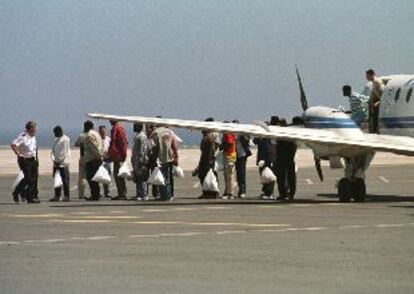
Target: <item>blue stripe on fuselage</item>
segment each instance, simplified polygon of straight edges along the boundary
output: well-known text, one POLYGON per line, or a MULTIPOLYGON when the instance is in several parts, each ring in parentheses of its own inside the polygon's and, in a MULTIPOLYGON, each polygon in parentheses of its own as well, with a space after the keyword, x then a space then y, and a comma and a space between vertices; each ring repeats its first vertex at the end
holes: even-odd
POLYGON ((359 128, 351 118, 342 118, 322 117, 306 117, 306 126, 310 128, 327 129, 349 128, 359 128))
POLYGON ((414 128, 414 118, 413 116, 410 116, 406 117, 383 117, 379 119, 379 123, 381 128, 414 128))

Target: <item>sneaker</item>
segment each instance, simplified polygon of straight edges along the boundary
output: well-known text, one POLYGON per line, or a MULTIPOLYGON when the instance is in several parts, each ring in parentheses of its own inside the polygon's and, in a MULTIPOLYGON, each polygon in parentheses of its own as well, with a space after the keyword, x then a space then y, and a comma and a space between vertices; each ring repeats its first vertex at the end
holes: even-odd
POLYGON ((268 200, 271 199, 271 196, 263 195, 259 197, 261 198, 260 199, 264 200, 268 200))
POLYGON ((167 201, 174 201, 175 199, 175 197, 173 196, 169 198, 168 197, 167 201))
POLYGON ((49 202, 56 202, 60 201, 60 197, 58 196, 54 196, 54 197, 49 199, 49 202))
POLYGON ((144 201, 143 197, 136 197, 136 201, 144 201))
POLYGON ((247 196, 243 193, 238 196, 238 197, 242 199, 243 199, 247 196))
POLYGON ((32 199, 28 198, 26 199, 26 203, 33 203, 35 204, 40 203, 40 199, 37 197, 33 197, 32 199))
POLYGON ((126 196, 122 195, 124 196, 119 196, 111 197, 111 200, 127 200, 126 196))
POLYGON ((143 199, 145 201, 149 201, 149 197, 148 196, 144 196, 143 199))
POLYGON ((95 197, 89 196, 91 197, 85 197, 84 199, 87 201, 99 201, 99 197, 95 197))
POLYGON ((281 200, 282 201, 286 200, 286 197, 282 196, 280 196, 275 199, 277 200, 281 200))
POLYGON ((19 203, 19 197, 18 193, 14 192, 12 194, 13 199, 15 203, 19 203))

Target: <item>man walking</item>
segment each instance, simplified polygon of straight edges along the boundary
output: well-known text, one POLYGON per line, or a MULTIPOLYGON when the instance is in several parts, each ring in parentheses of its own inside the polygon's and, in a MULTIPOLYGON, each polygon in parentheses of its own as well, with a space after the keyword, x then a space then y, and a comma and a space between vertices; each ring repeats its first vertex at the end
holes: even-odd
POLYGON ((127 156, 128 143, 125 130, 123 126, 118 122, 112 119, 110 122, 112 126, 111 133, 111 140, 108 153, 111 161, 113 162, 114 176, 117 189, 117 196, 110 199, 115 200, 126 200, 127 191, 125 179, 118 176, 119 170, 122 165, 125 161, 127 156))
MULTIPOLYGON (((55 175, 58 171, 62 179, 64 194, 62 201, 69 201, 70 197, 69 182, 70 184, 69 167, 70 145, 70 138, 63 134, 63 130, 60 126, 56 126, 53 130, 55 137, 51 152, 51 158, 53 162, 53 175, 55 175)), ((62 187, 55 187, 55 192, 54 197, 50 199, 51 202, 60 201, 62 187)))
POLYGON ((86 165, 84 157, 84 149, 85 141, 87 134, 87 132, 84 128, 84 130, 78 137, 75 143, 75 147, 79 147, 80 151, 80 155, 78 163, 78 195, 79 199, 84 199, 85 197, 85 189, 87 184, 86 169, 86 165))
POLYGON ((224 170, 225 186, 225 190, 223 196, 224 199, 228 198, 229 199, 233 199, 234 179, 234 173, 236 158, 236 138, 234 134, 224 133, 222 143, 222 147, 224 158, 224 170))
POLYGON ((171 171, 174 159, 173 157, 172 142, 172 137, 171 132, 168 128, 164 127, 159 127, 156 131, 154 139, 155 144, 154 149, 155 154, 157 154, 158 160, 160 164, 160 169, 164 177, 165 183, 164 185, 160 186, 160 200, 165 201, 172 200, 175 198, 172 196, 171 185, 171 177, 172 173, 171 171))
POLYGON ((84 149, 84 157, 86 169, 86 174, 88 182, 91 192, 91 196, 85 199, 88 201, 98 201, 100 197, 100 188, 99 183, 92 180, 99 168, 102 164, 103 155, 102 140, 99 134, 94 130, 94 126, 93 122, 88 120, 84 124, 84 128, 87 133, 85 140, 84 149))
POLYGON ((20 170, 24 173, 24 178, 20 182, 12 193, 13 199, 16 203, 19 202, 19 195, 28 203, 40 203, 38 196, 37 182, 38 180, 38 163, 37 144, 35 136, 37 129, 36 122, 30 121, 26 123, 25 132, 21 133, 17 137, 12 143, 11 148, 18 158, 18 163, 20 170))

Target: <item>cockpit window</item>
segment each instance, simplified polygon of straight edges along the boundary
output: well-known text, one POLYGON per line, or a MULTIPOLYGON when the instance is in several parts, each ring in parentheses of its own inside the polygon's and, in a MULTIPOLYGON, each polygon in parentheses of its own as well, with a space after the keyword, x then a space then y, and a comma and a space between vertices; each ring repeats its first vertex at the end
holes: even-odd
POLYGON ((400 97, 400 94, 401 88, 398 88, 396 92, 394 97, 394 101, 397 103, 400 97))
POLYGON ((413 89, 414 88, 410 88, 408 92, 407 91, 406 102, 409 103, 412 95, 413 89))

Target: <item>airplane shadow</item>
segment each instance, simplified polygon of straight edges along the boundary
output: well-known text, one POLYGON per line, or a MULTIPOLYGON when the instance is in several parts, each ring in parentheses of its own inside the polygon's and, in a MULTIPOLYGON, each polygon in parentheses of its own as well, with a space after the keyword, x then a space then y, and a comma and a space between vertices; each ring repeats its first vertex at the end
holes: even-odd
MULTIPOLYGON (((401 202, 414 201, 414 197, 412 196, 389 195, 375 195, 367 194, 367 202, 401 202)), ((316 195, 319 197, 338 199, 338 195, 336 194, 327 194, 321 193, 316 195)))

